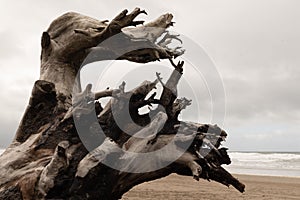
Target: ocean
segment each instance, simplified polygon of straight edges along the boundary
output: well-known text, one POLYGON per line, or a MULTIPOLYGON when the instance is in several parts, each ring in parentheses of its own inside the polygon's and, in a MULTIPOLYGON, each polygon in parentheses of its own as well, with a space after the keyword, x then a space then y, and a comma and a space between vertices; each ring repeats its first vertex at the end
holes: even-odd
MULTIPOLYGON (((284 152, 229 152, 229 156, 231 157, 232 163, 227 166, 223 166, 230 172, 236 174, 261 175, 274 176, 300 177, 300 152, 292 152, 288 153, 284 152)), ((4 150, 0 150, 0 156, 4 150)))
POLYGON ((223 166, 229 171, 236 174, 262 175, 296 177, 300 177, 300 152, 228 152, 232 162, 229 166, 223 166))

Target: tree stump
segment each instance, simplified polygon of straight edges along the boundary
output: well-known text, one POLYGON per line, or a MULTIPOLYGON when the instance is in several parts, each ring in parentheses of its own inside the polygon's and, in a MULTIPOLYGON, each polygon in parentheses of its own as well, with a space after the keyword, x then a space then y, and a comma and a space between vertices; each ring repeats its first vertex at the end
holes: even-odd
POLYGON ((34 85, 29 103, 13 141, 0 158, 0 199, 22 199, 26 200, 39 199, 120 199, 123 194, 138 184, 163 177, 173 173, 192 177, 197 180, 200 178, 217 181, 227 186, 232 185, 242 193, 245 186, 224 169, 221 165, 230 163, 230 159, 225 148, 219 146, 228 134, 216 125, 213 125, 178 121, 178 116, 182 110, 192 103, 189 99, 177 97, 177 85, 183 73, 183 61, 176 64, 171 60, 185 53, 179 48, 174 49, 167 47, 171 40, 179 38, 168 33, 167 28, 173 25, 171 14, 166 14, 151 22, 144 25, 144 21, 135 21, 136 16, 147 13, 137 8, 130 13, 125 9, 110 22, 106 20, 101 21, 73 12, 64 14, 53 21, 47 31, 42 34, 42 45, 40 78, 34 85), (90 84, 82 92, 78 74, 82 66, 92 62, 112 59, 127 60, 132 62, 145 63, 165 59, 169 59, 174 67, 173 72, 166 83, 163 83, 158 72, 156 81, 146 81, 133 90, 125 91, 125 82, 118 88, 92 93, 90 84), (86 148, 78 133, 78 123, 83 124, 87 135, 103 134, 104 136, 97 141, 91 150, 86 148), (147 94, 158 84, 163 84, 163 92, 160 98, 156 99, 154 95, 146 99, 147 94), (144 106, 153 104, 159 105, 157 109, 151 110, 148 114, 140 115, 138 109, 144 106), (145 159, 141 155, 162 150, 156 159, 145 159), (112 97, 103 109, 97 100, 104 97, 112 97), (115 167, 105 164, 110 160, 115 161, 115 167), (116 38, 113 43, 109 40, 112 36, 116 38), (123 119, 122 123, 117 123, 116 119, 123 119), (123 117, 129 113, 130 120, 123 117), (101 131, 93 127, 101 126, 101 131), (163 148, 170 144, 170 148, 163 148))

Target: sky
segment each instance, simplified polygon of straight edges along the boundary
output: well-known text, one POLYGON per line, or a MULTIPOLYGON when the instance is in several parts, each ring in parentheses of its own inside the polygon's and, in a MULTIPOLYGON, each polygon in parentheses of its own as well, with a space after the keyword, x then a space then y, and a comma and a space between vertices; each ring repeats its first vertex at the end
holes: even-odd
MULTIPOLYGON (((300 96, 299 92, 300 78, 300 33, 299 12, 300 0, 266 0, 262 1, 254 0, 198 0, 182 1, 178 0, 168 1, 146 1, 130 0, 122 1, 114 0, 106 1, 100 0, 90 1, 68 0, 64 1, 54 0, 50 3, 45 1, 32 1, 0 0, 0 70, 0 101, 0 125, 1 129, 0 138, 0 149, 8 146, 13 138, 28 102, 33 84, 39 77, 40 40, 42 32, 47 29, 52 20, 68 11, 75 11, 102 20, 111 19, 125 8, 131 10, 138 6, 148 12, 148 16, 138 16, 139 19, 151 20, 165 13, 173 13, 175 24, 172 30, 194 42, 198 47, 189 49, 189 45, 183 47, 204 60, 209 60, 208 64, 203 60, 202 64, 216 69, 218 78, 215 85, 206 80, 204 72, 196 77, 192 77, 194 60, 185 66, 186 73, 179 86, 180 95, 193 99, 193 106, 185 110, 181 117, 190 120, 200 120, 206 123, 216 123, 226 130, 229 135, 225 145, 234 151, 300 151, 300 139, 298 131, 300 127, 300 96), (211 118, 212 106, 215 113, 220 113, 224 116, 222 120, 211 118), (221 81, 224 92, 215 86, 221 81), (221 110, 224 105, 226 113, 221 110), (200 114, 194 110, 200 110, 200 114)), ((97 89, 126 80, 129 88, 146 78, 154 80, 155 76, 150 73, 161 70, 165 81, 171 68, 166 68, 164 61, 160 64, 149 64, 141 67, 128 62, 115 62, 102 79, 91 77, 96 66, 87 66, 83 73, 86 78, 95 78, 97 89), (108 72, 115 69, 114 77, 108 72), (123 65, 127 65, 126 70, 120 69, 123 65), (143 77, 139 74, 148 74, 143 77)))

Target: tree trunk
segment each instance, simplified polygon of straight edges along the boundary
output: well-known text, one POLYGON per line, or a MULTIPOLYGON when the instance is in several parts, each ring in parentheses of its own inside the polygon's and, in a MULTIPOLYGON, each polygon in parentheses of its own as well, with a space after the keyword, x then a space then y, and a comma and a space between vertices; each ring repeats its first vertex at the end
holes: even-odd
POLYGON ((109 23, 75 13, 67 13, 53 21, 47 31, 42 34, 41 72, 39 80, 35 82, 30 100, 13 142, 0 157, 0 199, 118 199, 134 186, 147 181, 157 179, 173 173, 190 176, 197 180, 201 178, 214 180, 226 185, 232 185, 242 193, 245 186, 223 169, 221 164, 231 164, 225 148, 220 148, 220 144, 228 134, 215 125, 183 122, 178 121, 178 114, 191 103, 187 98, 177 99, 177 85, 183 71, 183 61, 175 65, 172 60, 184 52, 178 48, 172 49, 167 47, 171 39, 179 39, 165 31, 169 26, 173 25, 171 14, 166 14, 143 26, 143 21, 133 21, 140 13, 147 13, 137 8, 129 14, 126 9, 118 15, 109 23), (125 82, 117 89, 107 90, 95 93, 91 93, 91 85, 86 86, 85 90, 81 91, 80 81, 78 77, 81 67, 91 62, 111 59, 124 59, 134 62, 145 63, 162 59, 169 59, 175 68, 168 81, 164 84, 158 74, 153 82, 147 81, 131 91, 125 91, 125 82), (154 95, 145 100, 148 93, 159 83, 163 84, 163 93, 159 99, 155 99, 154 95), (140 116, 137 109, 152 104, 159 104, 158 108, 140 116), (112 98, 103 109, 96 100, 108 96, 112 98), (81 131, 85 131, 83 140, 80 136, 81 131), (147 156, 154 151, 152 159, 147 156))

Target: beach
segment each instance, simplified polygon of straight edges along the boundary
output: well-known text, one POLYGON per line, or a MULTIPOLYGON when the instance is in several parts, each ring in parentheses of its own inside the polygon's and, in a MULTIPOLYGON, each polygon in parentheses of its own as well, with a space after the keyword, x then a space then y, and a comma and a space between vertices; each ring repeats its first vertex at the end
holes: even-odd
POLYGON ((232 187, 227 188, 227 187, 218 183, 201 180, 198 182, 194 180, 190 177, 186 177, 177 175, 171 175, 164 178, 139 185, 134 188, 123 196, 122 200, 140 200, 144 199, 149 200, 155 199, 174 200, 188 199, 195 200, 203 199, 208 200, 251 200, 300 200, 300 178, 267 176, 247 175, 233 175, 246 185, 246 191, 242 194, 240 193, 232 187))
MULTIPOLYGON (((197 200, 201 199, 210 200, 286 200, 300 200, 300 176, 299 153, 230 153, 233 163, 225 167, 231 172, 243 183, 246 185, 246 191, 242 194, 232 187, 228 187, 212 181, 210 182, 202 179, 198 182, 191 177, 181 176, 174 174, 164 178, 141 184, 135 187, 123 196, 122 200, 182 200, 197 200), (240 172, 251 175, 242 175, 240 172), (257 174, 267 174, 265 175, 259 175, 257 174)), ((0 150, 0 154, 5 150, 0 150)))
POLYGON ((165 178, 142 184, 137 186, 123 196, 123 200, 155 199, 174 200, 188 199, 223 200, 236 200, 240 199, 247 200, 293 200, 300 200, 300 152, 229 152, 232 162, 229 166, 224 165, 225 168, 246 185, 246 191, 242 194, 240 193, 232 187, 228 188, 225 186, 215 182, 209 182, 205 180, 201 180, 198 182, 189 177, 179 176, 174 174, 165 178))

